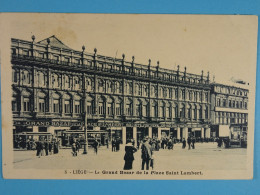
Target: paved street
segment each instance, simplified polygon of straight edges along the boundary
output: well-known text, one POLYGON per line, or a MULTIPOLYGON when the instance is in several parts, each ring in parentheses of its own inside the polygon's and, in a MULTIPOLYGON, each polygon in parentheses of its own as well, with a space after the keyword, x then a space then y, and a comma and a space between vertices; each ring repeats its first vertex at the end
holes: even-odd
MULTIPOLYGON (((173 150, 161 150, 155 153, 155 170, 166 170, 170 168, 179 169, 192 169, 215 170, 241 170, 246 169, 246 149, 240 148, 235 148, 227 149, 217 148, 217 143, 196 143, 196 149, 192 150, 184 149, 181 148, 181 144, 175 144, 173 150)), ((100 147, 97 155, 94 153, 93 148, 89 148, 87 155, 82 155, 82 149, 77 157, 73 157, 71 153, 71 149, 61 149, 59 154, 44 156, 40 158, 36 157, 36 151, 14 151, 14 168, 21 169, 26 169, 30 168, 39 169, 86 169, 95 170, 93 169, 102 170, 115 170, 122 169, 124 164, 124 147, 121 147, 119 152, 112 152, 110 147, 108 150, 106 147, 100 147)), ((141 168, 141 153, 140 150, 135 153, 134 169, 137 170, 141 168)))

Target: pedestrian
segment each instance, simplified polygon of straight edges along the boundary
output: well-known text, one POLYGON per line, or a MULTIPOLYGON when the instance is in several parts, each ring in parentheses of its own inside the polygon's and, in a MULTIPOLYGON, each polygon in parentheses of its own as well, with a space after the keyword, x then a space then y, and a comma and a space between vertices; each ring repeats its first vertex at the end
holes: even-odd
POLYGON ((51 155, 52 154, 53 144, 50 140, 49 145, 49 154, 51 155))
POLYGON ((195 143, 196 141, 194 137, 193 137, 191 141, 192 141, 192 149, 195 149, 195 143))
POLYGON ((98 148, 99 144, 97 140, 95 138, 93 145, 94 151, 97 155, 98 151, 98 148))
POLYGON ((133 146, 133 142, 130 140, 128 140, 126 145, 125 148, 125 153, 124 158, 125 162, 124 166, 124 170, 131 170, 133 166, 132 167, 134 159, 134 153, 138 150, 133 146))
POLYGON ((113 137, 112 144, 112 152, 115 152, 116 150, 116 141, 113 137))
POLYGON ((109 142, 107 137, 106 140, 107 150, 109 147, 109 142))
POLYGON ((47 140, 46 139, 44 143, 45 145, 45 155, 48 156, 49 146, 49 144, 47 140))
POLYGON ((183 146, 182 144, 182 149, 185 149, 186 147, 186 142, 185 138, 183 138, 182 142, 183 146))
POLYGON ((76 143, 76 150, 78 153, 81 146, 79 140, 77 140, 76 143))
POLYGON ((37 155, 40 159, 41 154, 42 156, 41 147, 41 142, 39 141, 37 142, 36 143, 36 152, 37 150, 36 157, 37 155))
POLYGON ((57 154, 59 151, 58 144, 56 140, 54 142, 54 154, 57 154))
POLYGON ((191 148, 191 138, 189 136, 187 140, 189 147, 188 149, 190 150, 191 148))
POLYGON ((116 141, 116 151, 118 152, 120 149, 120 140, 118 138, 116 141))
POLYGON ((71 146, 72 146, 72 154, 73 156, 77 156, 77 152, 76 143, 74 141, 71 146))
POLYGON ((143 143, 141 149, 142 166, 142 169, 143 171, 146 164, 146 170, 149 170, 149 166, 150 160, 152 156, 152 152, 151 147, 149 143, 148 137, 146 137, 143 141, 143 143))

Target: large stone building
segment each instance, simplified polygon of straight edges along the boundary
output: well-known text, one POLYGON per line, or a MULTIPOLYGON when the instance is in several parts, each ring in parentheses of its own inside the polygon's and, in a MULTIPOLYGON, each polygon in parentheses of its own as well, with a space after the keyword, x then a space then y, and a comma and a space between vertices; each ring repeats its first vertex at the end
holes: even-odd
POLYGON ((213 137, 226 136, 233 140, 240 140, 241 136, 246 140, 247 135, 248 119, 248 97, 249 91, 245 86, 242 88, 243 85, 235 86, 235 84, 229 85, 220 84, 216 83, 212 83, 211 98, 211 133, 213 137), (229 131, 223 131, 228 127, 229 131))
POLYGON ((141 139, 147 135, 151 137, 173 136, 179 139, 191 134, 197 137, 210 137, 210 87, 209 73, 205 76, 202 71, 201 75, 187 73, 186 68, 182 71, 178 70, 169 70, 160 67, 158 61, 156 66, 152 66, 150 59, 147 65, 137 64, 133 56, 131 62, 127 62, 123 54, 121 59, 98 55, 97 50, 90 54, 82 46, 82 51, 75 51, 64 44, 54 36, 35 43, 34 35, 30 41, 15 39, 11 40, 13 80, 13 95, 12 106, 14 126, 14 134, 25 132, 48 132, 55 135, 62 133, 81 134, 85 121, 87 121, 88 136, 96 136, 103 144, 105 139, 110 139, 115 136, 121 139, 124 144, 128 138, 141 139))

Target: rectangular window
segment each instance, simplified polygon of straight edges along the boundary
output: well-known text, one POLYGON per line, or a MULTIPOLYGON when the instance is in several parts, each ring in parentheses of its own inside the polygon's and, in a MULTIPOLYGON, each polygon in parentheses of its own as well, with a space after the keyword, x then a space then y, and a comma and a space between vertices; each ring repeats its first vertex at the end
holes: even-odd
POLYGON ((17 107, 17 101, 13 100, 12 103, 12 111, 17 111, 18 110, 17 107))
POLYGON ((104 113, 104 108, 103 103, 99 103, 99 115, 103 115, 104 113))
POLYGON ((59 109, 59 100, 53 100, 53 112, 55 113, 59 113, 60 112, 59 109))
POLYGON ((45 103, 44 99, 39 99, 39 112, 45 112, 45 103))
POLYGON ((65 101, 65 113, 70 113, 70 101, 66 100, 68 101, 65 101))
POLYGON ((18 74, 17 70, 13 70, 12 74, 13 72, 12 77, 12 81, 15 83, 19 82, 18 81, 18 74))
POLYGON ((129 117, 130 116, 132 115, 131 104, 126 104, 126 113, 129 117))
POLYGON ((74 111, 77 115, 78 114, 81 112, 80 105, 80 101, 75 101, 74 108, 75 108, 74 111))
POLYGON ((87 114, 92 114, 93 113, 92 110, 92 106, 91 102, 87 102, 87 114))
POLYGON ((147 115, 147 105, 144 105, 143 108, 143 112, 142 114, 145 118, 147 115))
POLYGON ((116 106, 116 113, 117 117, 119 115, 121 115, 121 108, 120 103, 117 103, 116 106))
POLYGON ((113 115, 113 110, 112 103, 107 103, 107 107, 108 111, 107 109, 108 115, 113 115))
POLYGON ((24 111, 26 112, 30 111, 30 102, 29 98, 24 98, 23 107, 24 111))
POLYGON ((223 99, 223 107, 226 107, 226 99, 223 99))

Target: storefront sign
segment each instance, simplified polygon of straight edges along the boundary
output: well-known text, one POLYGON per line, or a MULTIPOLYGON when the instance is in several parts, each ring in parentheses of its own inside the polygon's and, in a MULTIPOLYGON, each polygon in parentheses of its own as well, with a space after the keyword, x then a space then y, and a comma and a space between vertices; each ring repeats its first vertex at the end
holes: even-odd
MULTIPOLYGON (((81 128, 84 124, 83 122, 79 122, 61 121, 14 121, 14 126, 39 126, 46 127, 51 126, 58 127, 62 127, 81 126, 81 128)), ((150 127, 156 127, 156 128, 160 127, 165 128, 165 127, 169 128, 171 127, 175 127, 175 125, 173 124, 158 124, 140 123, 127 123, 103 122, 98 122, 96 123, 90 122, 89 121, 88 126, 99 127, 124 127, 122 126, 131 127, 145 127, 143 128, 150 127)))
POLYGON ((80 122, 74 122, 58 121, 14 121, 14 126, 41 126, 46 127, 50 126, 61 127, 80 126, 81 126, 84 124, 80 122))

